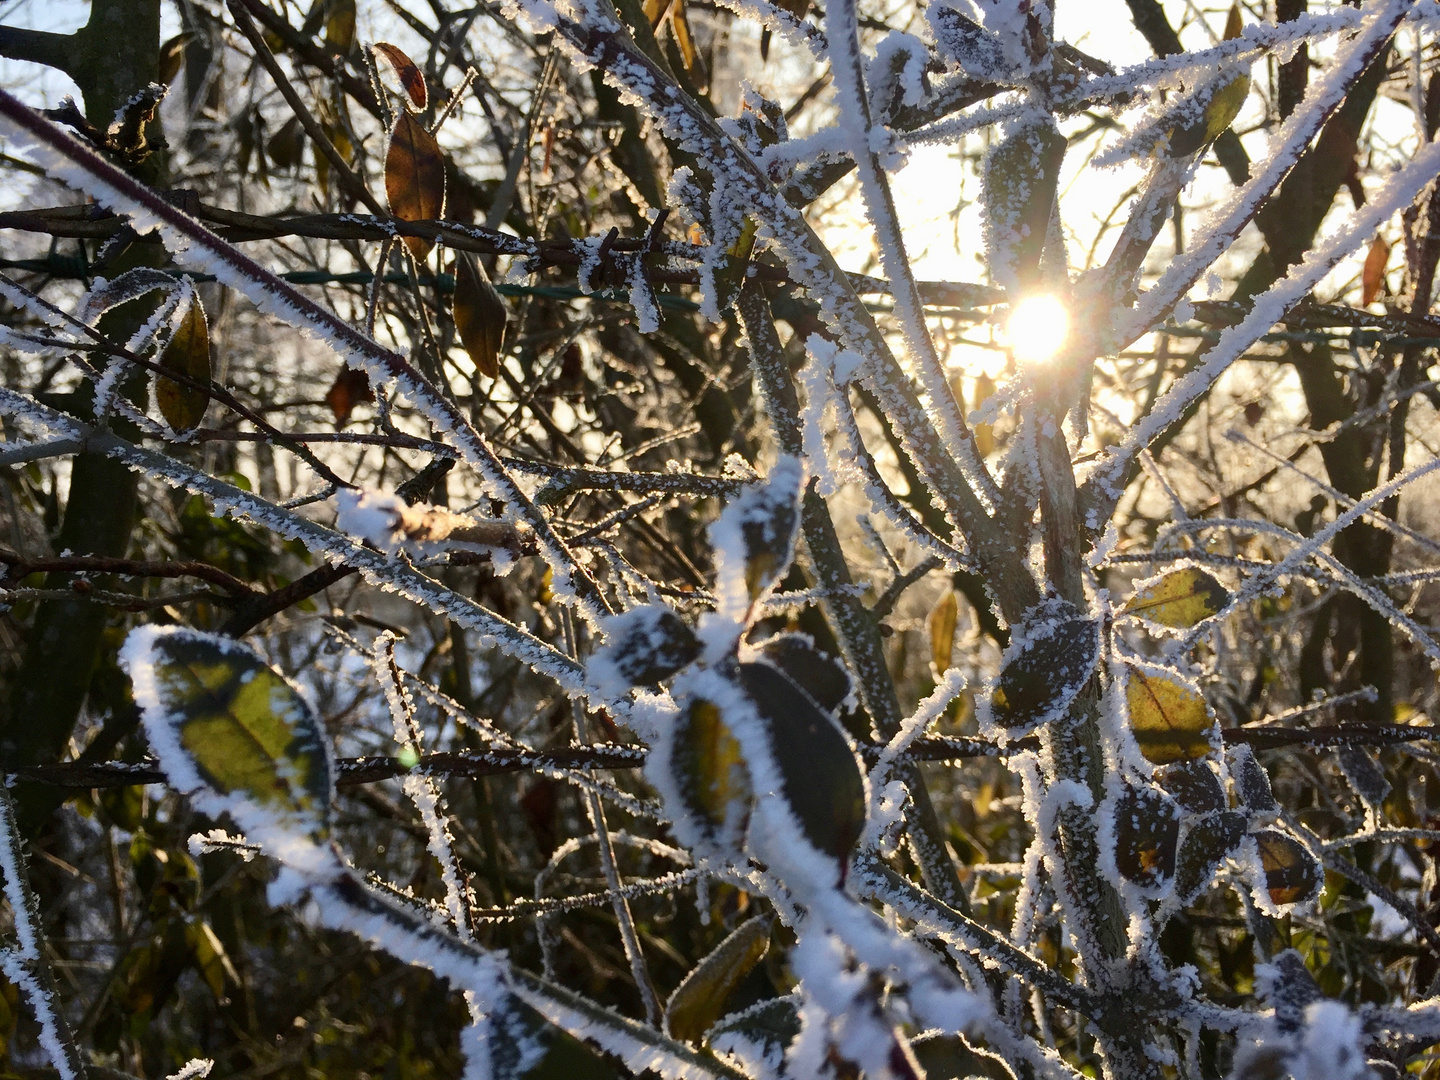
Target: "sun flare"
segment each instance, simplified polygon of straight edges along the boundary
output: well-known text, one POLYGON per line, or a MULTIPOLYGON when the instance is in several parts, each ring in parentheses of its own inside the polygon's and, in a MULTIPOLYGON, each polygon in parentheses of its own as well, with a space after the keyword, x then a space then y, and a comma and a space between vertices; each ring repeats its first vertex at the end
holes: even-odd
POLYGON ((1064 346, 1069 329, 1069 314, 1064 304, 1056 297, 1046 294, 1028 296, 1014 306, 1006 323, 1006 338, 1017 361, 1032 364, 1042 364, 1051 360, 1064 346))

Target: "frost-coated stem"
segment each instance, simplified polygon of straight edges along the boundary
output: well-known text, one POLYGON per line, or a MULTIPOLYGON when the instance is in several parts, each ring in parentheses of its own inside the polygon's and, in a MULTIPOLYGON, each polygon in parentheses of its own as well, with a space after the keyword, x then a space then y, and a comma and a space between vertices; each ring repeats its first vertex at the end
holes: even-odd
POLYGON ((3 876, 4 893, 11 909, 18 949, 0 948, 0 967, 7 979, 24 990, 41 1028, 39 1041, 62 1080, 83 1080, 87 1075, 86 1064, 62 1011, 53 975, 46 959, 38 903, 25 874, 25 859, 13 800, 6 785, 0 781, 0 872, 3 876))
POLYGON ((408 562, 389 556, 163 454, 143 448, 52 409, 0 385, 0 413, 45 429, 50 436, 77 440, 89 451, 107 455, 155 480, 211 499, 217 517, 227 513, 258 522, 282 538, 302 541, 308 549, 338 563, 354 566, 367 580, 434 611, 483 636, 542 675, 552 678, 568 693, 581 693, 581 666, 549 644, 413 568, 408 562))
POLYGON ((636 1075, 650 1068, 663 1077, 684 1080, 706 1077, 746 1080, 743 1074, 649 1028, 592 1003, 582 996, 515 967, 505 957, 454 937, 418 913, 396 905, 374 891, 346 868, 337 867, 333 878, 297 882, 318 901, 304 909, 321 924, 332 929, 348 931, 376 945, 402 961, 427 967, 459 988, 469 990, 486 1002, 507 990, 561 1030, 614 1056, 636 1075))
MULTIPOLYGON (((822 605, 875 730, 887 741, 899 733, 904 717, 885 656, 877 619, 851 591, 852 580, 828 507, 813 485, 803 494, 802 529, 811 560, 822 588, 822 605)), ((798 396, 786 364, 769 305, 758 283, 748 282, 742 288, 738 305, 762 402, 784 453, 799 456, 803 451, 798 396)), ((968 911, 968 898, 944 841, 944 833, 918 766, 911 764, 900 774, 912 794, 911 827, 907 835, 927 883, 951 905, 968 911)))
POLYGON ((798 209, 787 202, 755 160, 732 140, 630 37, 609 0, 597 0, 586 7, 586 24, 568 17, 544 0, 522 0, 521 9, 535 29, 555 33, 582 68, 598 68, 611 85, 630 95, 662 131, 699 160, 730 199, 744 202, 747 212, 763 224, 796 281, 806 288, 843 344, 864 358, 862 377, 881 402, 902 443, 943 508, 959 526, 991 574, 991 585, 1008 616, 1017 618, 1039 599, 1036 589, 1010 536, 990 517, 982 501, 945 448, 908 376, 901 368, 848 277, 798 209))
MULTIPOLYGON (((619 872, 614 847, 607 824, 603 805, 598 794, 593 789, 583 788, 581 795, 596 841, 602 870, 618 925, 625 954, 650 1025, 659 1030, 663 1022, 663 1012, 642 951, 634 920, 619 872)), ((576 742, 585 746, 589 741, 583 705, 576 699, 572 704, 573 729, 576 742)), ((562 619, 567 649, 573 656, 578 653, 574 624, 569 612, 562 610, 562 619)))
POLYGON ((1328 118, 1344 101, 1353 83, 1388 43, 1393 33, 1414 6, 1414 0, 1384 0, 1367 14, 1368 21, 1327 68, 1325 74, 1310 85, 1300 107, 1288 117, 1274 135, 1262 169, 1211 216, 1209 227, 1191 240, 1188 251, 1172 260, 1158 282, 1143 295, 1133 312, 1116 327, 1113 349, 1121 348, 1145 332, 1168 313, 1179 300, 1229 247, 1306 151, 1328 118))
POLYGON ((1389 178, 1379 192, 1334 235, 1315 249, 1255 301, 1245 319, 1223 331, 1218 341, 1204 354, 1199 364, 1164 393, 1148 414, 1133 427, 1125 440, 1086 480, 1082 494, 1085 528, 1093 533, 1104 526, 1120 497, 1122 480, 1133 457, 1182 417, 1188 407, 1210 389, 1218 378, 1297 303, 1306 297, 1335 266, 1374 236, 1378 228, 1401 208, 1413 201, 1440 171, 1440 143, 1430 143, 1418 151, 1413 159, 1389 178))
POLYGON ((857 886, 865 898, 881 902, 915 923, 922 933, 931 934, 980 958, 983 963, 999 967, 1041 990, 1054 1005, 1072 1008, 1087 1018, 1099 1017, 1103 1007, 1101 998, 1089 989, 1074 984, 1036 958, 917 886, 873 856, 860 856, 854 862, 857 886))
MULTIPOLYGON (((440 867, 446 895, 446 909, 456 933, 463 940, 472 940, 473 911, 463 869, 455 852, 439 784, 434 778, 410 772, 404 777, 403 787, 426 827, 428 849, 440 867)), ((404 674, 395 657, 395 634, 386 630, 377 639, 374 646, 374 661, 391 715, 395 739, 402 748, 408 745, 418 757, 423 751, 422 732, 415 716, 414 702, 405 685, 404 674)))
POLYGON ((450 436, 466 462, 474 467, 507 515, 531 526, 562 594, 568 581, 589 618, 609 613, 609 606, 596 583, 511 476, 487 442, 460 409, 434 387, 403 356, 380 345, 317 304, 214 233, 196 219, 172 205, 5 91, 0 89, 0 125, 54 177, 82 191, 121 215, 127 216, 138 234, 158 228, 177 262, 213 273, 218 281, 241 292, 259 308, 326 342, 348 365, 365 371, 375 385, 393 384, 439 432, 450 436))
POLYGON ((876 231, 882 265, 889 280, 907 347, 929 401, 932 421, 971 482, 993 508, 999 504, 1001 494, 979 456, 972 433, 959 410, 925 320, 923 307, 902 233, 892 191, 874 139, 889 136, 887 129, 873 127, 864 73, 855 0, 832 0, 827 10, 832 75, 841 112, 839 124, 856 164, 869 221, 876 231))

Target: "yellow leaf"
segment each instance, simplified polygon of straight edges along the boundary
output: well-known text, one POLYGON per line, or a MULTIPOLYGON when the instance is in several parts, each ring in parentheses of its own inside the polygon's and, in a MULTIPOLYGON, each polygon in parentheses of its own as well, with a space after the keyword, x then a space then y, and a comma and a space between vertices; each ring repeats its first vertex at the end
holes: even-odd
POLYGON ((1140 587, 1121 610, 1123 614, 1134 615, 1163 626, 1180 629, 1188 629, 1222 612, 1230 601, 1230 593, 1209 573, 1196 567, 1186 567, 1166 574, 1140 587))
POLYGON ((743 219, 739 236, 726 250, 726 255, 715 275, 717 302, 717 307, 723 311, 733 303, 740 289, 753 249, 758 226, 754 219, 748 216, 743 219))
POLYGON ((1251 83, 1248 67, 1216 88, 1205 106, 1203 113, 1198 119, 1175 128, 1170 134, 1166 147, 1166 153, 1173 158, 1187 157, 1207 146, 1228 129, 1238 115, 1248 96, 1251 83))
POLYGON ((1202 696, 1185 682, 1179 674, 1144 669, 1129 664, 1126 693, 1131 730, 1143 755, 1154 764, 1165 764, 1202 757, 1211 752, 1214 726, 1202 696))
MULTIPOLYGON (((997 447, 992 424, 976 424, 974 431, 977 453, 983 458, 992 453, 997 447)), ((978 409, 995 393, 996 387, 994 381, 987 375, 983 373, 976 378, 974 408, 978 409)))
POLYGON ((325 41, 328 46, 343 56, 350 53, 354 45, 356 22, 356 7, 355 0, 331 0, 327 5, 325 29, 325 41))
MULTIPOLYGON (((405 221, 422 221, 438 219, 443 216, 445 189, 444 158, 436 140, 408 110, 397 117, 386 156, 385 179, 387 198, 392 214, 405 221)), ((423 259, 434 245, 431 241, 417 237, 404 237, 405 241, 416 259, 423 259)))
POLYGON ((671 1037, 697 1043, 722 1015, 729 996, 768 952, 772 917, 767 914, 754 917, 742 923, 694 968, 677 987, 666 1006, 666 1024, 671 1037))
MULTIPOLYGON (((161 356, 159 363, 162 371, 184 375, 202 385, 209 383, 211 376, 210 348, 207 320, 199 298, 195 297, 161 356)), ((162 376, 156 378, 155 391, 157 405, 167 424, 176 431, 189 431, 199 426, 210 400, 208 391, 162 376)))
POLYGON ((329 834, 334 785, 326 733, 312 707, 299 692, 250 648, 229 638, 173 627, 144 626, 132 632, 120 657, 131 679, 149 740, 172 783, 202 800, 200 807, 213 815, 218 805, 244 828, 280 829, 322 842, 329 834))
POLYGON ((696 67, 697 51, 689 27, 683 0, 672 0, 670 7, 670 19, 671 29, 676 45, 680 52, 685 72, 690 75, 696 67))
POLYGON ((748 821, 751 789, 740 746, 724 721, 719 706, 705 700, 695 700, 679 718, 674 732, 673 765, 679 794, 700 830, 721 846, 735 846, 748 821))
POLYGON ((937 677, 944 674, 950 666, 959 611, 958 596, 953 588, 946 591, 932 609, 927 618, 927 627, 930 636, 931 656, 937 677))
POLYGON ((490 281, 482 265, 467 252, 458 252, 456 263, 456 283, 453 307, 453 316, 457 333, 463 346, 481 374, 492 379, 499 375, 500 358, 508 315, 503 299, 490 281))

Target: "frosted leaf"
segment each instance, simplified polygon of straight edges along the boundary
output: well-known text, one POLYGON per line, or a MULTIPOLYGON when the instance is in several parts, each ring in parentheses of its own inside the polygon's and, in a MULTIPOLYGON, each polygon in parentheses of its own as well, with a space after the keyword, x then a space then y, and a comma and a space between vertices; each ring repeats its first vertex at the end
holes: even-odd
POLYGON ((161 271, 141 266, 127 271, 110 280, 97 279, 89 292, 82 297, 75 313, 80 320, 92 324, 107 311, 124 303, 156 290, 174 291, 180 286, 173 276, 161 271))
POLYGON ((1203 759, 1180 762, 1157 772, 1155 778, 1160 787, 1170 794, 1183 809, 1192 814, 1200 815, 1224 811, 1228 805, 1222 782, 1209 761, 1203 759))
POLYGON ((1099 624, 1074 605, 1062 600, 1052 600, 1037 606, 1015 630, 998 678, 990 692, 977 698, 977 715, 984 728, 996 729, 1013 738, 1061 718, 1093 675, 1099 654, 1100 640, 1099 624))
POLYGON ((760 653, 765 659, 779 669, 823 709, 832 713, 847 703, 853 693, 850 678, 842 664, 832 657, 819 651, 807 635, 796 633, 783 633, 766 639, 760 647, 760 653))
POLYGON ((1118 877, 1136 888, 1142 895, 1159 896, 1165 891, 1174 875, 1180 823, 1179 807, 1158 788, 1126 785, 1107 798, 1101 805, 1099 813, 1099 840, 1104 857, 1111 861, 1118 877))
POLYGON ((1355 746, 1337 748, 1337 761, 1347 781, 1372 815, 1378 815, 1381 811, 1383 802, 1390 793, 1391 785, 1379 763, 1374 751, 1366 747, 1355 746))
POLYGON ((1283 1032, 1298 1030, 1303 1024, 1305 1011, 1311 1004, 1325 997, 1309 971, 1302 956, 1295 949, 1287 949, 1278 954, 1269 964, 1257 965, 1255 969, 1256 990, 1260 997, 1275 1009, 1277 1027, 1283 1032))
MULTIPOLYGON (((562 1039, 544 1019, 512 995, 505 994, 497 1001, 491 1002, 472 1030, 461 1035, 467 1054, 467 1078, 476 1062, 475 1058, 483 1054, 488 1059, 488 1072, 474 1074, 487 1076, 491 1080, 520 1080, 535 1073, 562 1039)), ((574 1068, 575 1062, 567 1060, 567 1064, 574 1068)))
POLYGON ((1210 574, 1197 566, 1186 566, 1168 572, 1138 585, 1133 595, 1119 611, 1124 614, 1137 616, 1157 626, 1175 629, 1190 629, 1223 612, 1230 601, 1230 593, 1210 574))
POLYGON ((1249 745, 1241 744, 1230 749, 1230 770, 1237 797, 1252 816, 1270 817, 1278 811, 1278 805, 1273 794, 1268 775, 1255 757, 1249 745))
POLYGON ((1146 759, 1157 764, 1202 758, 1212 753, 1218 742, 1218 731, 1207 703, 1193 682, 1176 669, 1147 664, 1125 663, 1125 698, 1130 734, 1146 759))
POLYGON ((1030 113, 1010 130, 986 157, 984 169, 983 220, 986 261, 997 284, 1013 293, 1021 293, 1037 280, 1067 142, 1048 113, 1030 113))
POLYGON ((717 615, 724 619, 742 621, 755 603, 788 571, 800 522, 799 502, 804 472, 798 459, 782 455, 765 481, 750 487, 732 500, 709 529, 709 536, 714 551, 717 580, 717 615))
POLYGON ((1241 849, 1247 852, 1253 896, 1260 908, 1270 914, 1280 915, 1287 906, 1308 904, 1317 897, 1324 882, 1323 871, 1318 861, 1297 839, 1276 829, 1262 829, 1252 833, 1241 849))
MULTIPOLYGON (((660 768, 648 769, 665 797, 666 807, 682 840, 695 846, 703 855, 728 855, 738 851, 750 817, 752 792, 739 741, 725 720, 724 711, 717 702, 698 696, 685 700, 664 748, 670 775, 658 775, 660 768)), ((663 755, 654 755, 658 767, 663 755)))
POLYGON ((762 662, 738 664, 739 681, 769 735, 772 753, 781 778, 783 794, 806 837, 815 848, 838 859, 841 879, 865 821, 866 797, 863 772, 851 744, 837 723, 779 669, 762 662))
POLYGON ((785 1052, 800 1032, 799 999, 798 994, 767 1000, 722 1018, 711 1030, 707 1039, 707 1046, 719 1056, 732 1062, 750 1076, 760 1077, 785 1076, 783 1065, 785 1052))
POLYGON ((633 687, 655 685, 673 675, 699 655, 700 645, 693 631, 673 610, 658 604, 642 605, 604 620, 601 626, 606 641, 594 652, 587 665, 587 678, 604 698, 623 698, 633 687))
POLYGON ((333 765, 325 732, 311 705, 295 687, 269 667, 252 649, 232 639, 175 627, 144 626, 132 631, 120 654, 121 663, 131 679, 147 737, 170 781, 178 790, 191 794, 202 811, 212 815, 227 813, 263 846, 287 835, 305 835, 315 842, 328 836, 334 790, 333 765))
POLYGON ((693 968, 676 988, 666 1005, 665 1014, 666 1026, 672 1036, 692 1042, 699 1042, 723 1012, 726 1001, 736 988, 765 956, 769 948, 773 916, 766 914, 752 917, 739 925, 693 968))
POLYGON ((1180 905, 1190 904, 1210 885, 1222 864, 1236 851, 1245 839, 1246 822, 1243 813, 1226 811, 1196 820, 1190 823, 1181 842, 1177 856, 1174 895, 1180 905))

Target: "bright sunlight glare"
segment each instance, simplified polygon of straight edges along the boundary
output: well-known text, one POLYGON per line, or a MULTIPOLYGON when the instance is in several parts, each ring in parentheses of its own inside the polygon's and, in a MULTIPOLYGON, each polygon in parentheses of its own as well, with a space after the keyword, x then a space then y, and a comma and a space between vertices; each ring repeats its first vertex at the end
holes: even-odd
POLYGON ((1041 294, 1023 298, 1013 309, 1006 323, 1006 337, 1016 360, 1022 363, 1042 364, 1051 360, 1063 348, 1069 328, 1069 314, 1063 303, 1053 295, 1041 294))

